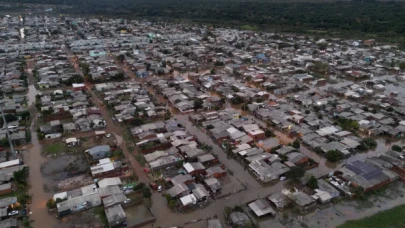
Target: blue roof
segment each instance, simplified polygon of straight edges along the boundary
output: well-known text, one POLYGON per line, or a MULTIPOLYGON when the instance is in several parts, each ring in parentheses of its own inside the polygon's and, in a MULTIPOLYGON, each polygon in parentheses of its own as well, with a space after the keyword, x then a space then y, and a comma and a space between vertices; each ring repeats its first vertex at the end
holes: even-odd
POLYGON ((258 54, 256 57, 260 59, 266 59, 268 58, 264 55, 266 54, 258 54))

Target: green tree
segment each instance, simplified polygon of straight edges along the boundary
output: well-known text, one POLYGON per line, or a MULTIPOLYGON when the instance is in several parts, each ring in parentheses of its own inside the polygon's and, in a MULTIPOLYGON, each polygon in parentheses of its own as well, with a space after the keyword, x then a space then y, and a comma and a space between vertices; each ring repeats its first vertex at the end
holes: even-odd
POLYGON ((400 64, 399 62, 399 67, 401 71, 404 71, 405 69, 405 62, 401 62, 400 64))
POLYGON ((7 138, 4 138, 0 140, 0 147, 6 148, 10 147, 10 146, 9 142, 7 138))
POLYGON ((296 181, 303 177, 305 174, 305 170, 303 168, 296 166, 294 167, 292 167, 286 174, 287 177, 294 181, 296 181))
POLYGON ((311 176, 307 183, 307 184, 310 188, 314 189, 318 188, 318 183, 317 179, 313 176, 311 176))
POLYGON ((275 136, 273 132, 267 129, 266 128, 265 132, 264 132, 266 137, 274 137, 275 136))
POLYGON ((340 152, 335 150, 331 150, 327 152, 325 156, 326 156, 327 160, 331 162, 336 162, 342 159, 343 158, 343 154, 340 152))
POLYGON ((54 198, 52 198, 48 200, 46 204, 46 205, 48 209, 52 209, 56 207, 56 202, 52 199, 54 198))
POLYGON ((151 192, 150 188, 146 187, 144 187, 141 191, 144 198, 150 198, 152 196, 152 192, 151 192))
POLYGON ((199 98, 195 98, 194 101, 194 110, 197 110, 203 107, 203 100, 199 98))
POLYGON ((397 145, 394 144, 391 148, 391 150, 399 152, 403 152, 401 151, 403 150, 401 146, 397 145))
POLYGON ((134 192, 135 191, 140 190, 147 187, 145 183, 141 182, 139 183, 133 187, 134 192))
POLYGON ((300 143, 298 139, 297 139, 292 143, 292 147, 296 148, 297 149, 301 148, 300 147, 300 143))
POLYGON ((117 60, 122 63, 123 63, 125 59, 125 55, 123 54, 121 54, 117 56, 117 60))
POLYGON ((214 68, 210 70, 210 74, 213 75, 216 73, 215 69, 214 68))
POLYGON ((17 121, 18 119, 18 117, 12 114, 7 114, 6 113, 5 118, 7 122, 17 121))

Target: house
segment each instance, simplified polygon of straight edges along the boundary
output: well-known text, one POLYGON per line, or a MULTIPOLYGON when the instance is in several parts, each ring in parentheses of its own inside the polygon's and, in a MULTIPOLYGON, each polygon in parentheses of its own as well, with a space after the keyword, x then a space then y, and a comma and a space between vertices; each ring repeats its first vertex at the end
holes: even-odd
POLYGON ((332 198, 336 198, 340 196, 340 191, 338 190, 330 184, 324 180, 322 179, 318 179, 317 184, 318 182, 318 189, 319 189, 323 191, 328 192, 331 196, 332 198))
POLYGON ((283 194, 280 192, 276 193, 275 193, 268 197, 268 199, 278 210, 282 210, 287 207, 290 203, 289 199, 283 194))
POLYGON ((216 157, 209 153, 207 154, 205 154, 197 157, 198 162, 199 162, 205 166, 208 166, 216 163, 217 161, 216 157))
POLYGON ((63 199, 67 200, 57 203, 57 207, 58 216, 61 217, 88 209, 101 205, 102 201, 100 196, 95 185, 94 184, 86 186, 71 191, 63 192, 55 194, 53 198, 55 200, 58 198, 63 199))
POLYGON ((211 167, 207 169, 206 170, 206 177, 212 177, 220 179, 221 178, 225 176, 226 176, 227 172, 222 167, 218 166, 213 166, 215 167, 211 167))
POLYGON ((257 217, 260 217, 271 214, 269 215, 275 216, 276 214, 276 213, 271 206, 266 200, 262 199, 257 199, 257 200, 253 202, 248 204, 248 206, 254 213, 257 217))
POLYGON ((389 170, 381 168, 382 167, 378 166, 371 160, 365 159, 367 160, 357 160, 350 163, 346 165, 338 171, 342 173, 341 176, 344 180, 350 181, 352 185, 363 188, 365 192, 385 186, 395 180, 398 179, 398 175, 389 170))
POLYGON ((195 184, 195 187, 192 191, 192 193, 196 198, 198 202, 202 202, 207 200, 210 194, 209 193, 202 184, 195 184))
POLYGON ((308 163, 309 159, 304 155, 298 152, 293 152, 286 155, 288 157, 288 161, 289 161, 295 165, 303 165, 307 163, 308 163))
POLYGON ((7 219, 0 221, 0 227, 5 228, 16 228, 20 227, 18 225, 18 220, 14 218, 11 218, 7 219))
POLYGON ((288 199, 289 198, 293 204, 295 208, 297 208, 301 213, 305 213, 314 210, 316 207, 316 200, 309 196, 305 193, 301 191, 296 191, 291 193, 291 192, 287 190, 288 191, 283 191, 283 195, 284 193, 288 199))
POLYGON ((205 168, 200 162, 196 162, 194 163, 187 163, 183 165, 183 167, 186 171, 188 174, 193 175, 201 174, 205 174, 205 168))
POLYGON ((90 171, 92 176, 96 178, 107 177, 111 177, 120 176, 124 170, 128 168, 127 166, 123 166, 121 162, 119 161, 112 161, 108 158, 103 158, 105 159, 100 159, 98 164, 95 165, 90 167, 90 171))
POLYGON ((170 181, 173 185, 182 184, 180 183, 188 185, 194 183, 194 180, 192 176, 188 174, 182 175, 184 174, 180 174, 170 179, 170 181))
POLYGON ((4 218, 5 217, 9 215, 7 214, 10 207, 12 208, 17 206, 18 204, 17 197, 5 197, 7 198, 0 199, 0 218, 4 218))
POLYGON ((122 193, 117 193, 106 197, 102 199, 102 201, 105 209, 106 208, 116 205, 124 203, 125 200, 127 200, 127 197, 124 193, 120 192, 122 193))
POLYGON ((121 186, 122 184, 121 179, 118 177, 112 177, 110 178, 105 178, 101 180, 100 179, 97 183, 99 187, 100 188, 104 188, 110 186, 121 186))
POLYGON ((204 183, 212 194, 214 194, 218 193, 221 189, 221 185, 219 181, 217 181, 219 180, 213 177, 211 177, 206 179, 205 178, 204 183))
POLYGON ((167 190, 167 194, 168 194, 172 197, 176 197, 183 196, 187 195, 189 191, 188 187, 183 183, 178 183, 171 188, 167 190))
POLYGON ((119 204, 107 208, 104 210, 110 228, 117 227, 121 227, 125 225, 126 223, 126 214, 121 205, 119 204))
POLYGON ((256 141, 261 140, 265 138, 266 138, 265 133, 264 131, 260 129, 255 129, 257 130, 252 130, 247 132, 247 133, 250 137, 256 141))
POLYGON ((84 83, 73 83, 72 86, 74 91, 81 91, 86 89, 86 87, 84 83))
POLYGON ((186 195, 180 198, 180 202, 182 203, 182 207, 184 208, 194 206, 192 205, 196 205, 197 201, 197 198, 193 195, 195 194, 190 194, 186 195))
POLYGON ((248 215, 242 212, 235 211, 235 212, 230 213, 228 218, 229 222, 230 223, 232 227, 248 227, 248 224, 251 224, 251 220, 250 220, 248 215))
POLYGON ((1 184, 0 187, 0 195, 4 195, 9 193, 13 190, 12 189, 11 183, 7 183, 5 184, 1 184))
POLYGON ((278 138, 274 137, 270 138, 268 138, 262 141, 260 141, 257 143, 258 147, 262 148, 263 150, 267 152, 271 152, 272 149, 278 147, 280 145, 279 142, 278 138))
POLYGON ((99 145, 85 151, 93 160, 97 160, 108 157, 111 155, 111 149, 109 145, 99 145))

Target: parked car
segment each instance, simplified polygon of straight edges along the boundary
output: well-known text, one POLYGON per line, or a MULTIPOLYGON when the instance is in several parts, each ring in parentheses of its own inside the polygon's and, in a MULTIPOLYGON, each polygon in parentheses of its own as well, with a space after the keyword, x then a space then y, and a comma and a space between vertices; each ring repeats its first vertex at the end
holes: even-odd
POLYGON ((126 199, 124 202, 124 204, 127 204, 131 202, 133 200, 129 199, 126 199))
POLYGON ((109 134, 106 134, 106 138, 110 138, 112 136, 111 133, 107 133, 109 134))
POLYGON ((19 212, 18 210, 14 210, 8 213, 9 216, 17 215, 19 212))
POLYGON ((287 178, 285 176, 281 176, 283 177, 280 177, 280 181, 285 181, 287 178))
POLYGON ((158 187, 158 192, 161 192, 162 190, 162 186, 160 184, 158 187))

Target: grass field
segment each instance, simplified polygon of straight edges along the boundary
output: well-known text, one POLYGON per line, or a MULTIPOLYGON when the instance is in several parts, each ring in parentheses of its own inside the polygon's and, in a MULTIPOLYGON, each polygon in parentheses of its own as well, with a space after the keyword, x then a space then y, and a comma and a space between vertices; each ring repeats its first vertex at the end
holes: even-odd
POLYGON ((403 219, 405 214, 405 205, 401 205, 391 209, 381 212, 369 217, 364 218, 364 219, 349 221, 338 227, 339 228, 368 228, 373 227, 384 228, 401 227, 405 227, 405 220, 403 219))
POLYGON ((62 152, 65 152, 66 148, 65 144, 63 143, 57 142, 59 143, 54 143, 46 145, 43 148, 43 153, 45 153, 47 155, 54 154, 58 154, 62 152))

